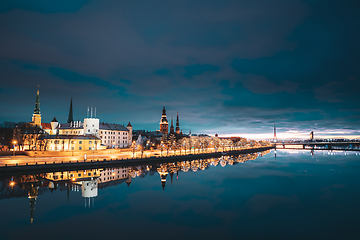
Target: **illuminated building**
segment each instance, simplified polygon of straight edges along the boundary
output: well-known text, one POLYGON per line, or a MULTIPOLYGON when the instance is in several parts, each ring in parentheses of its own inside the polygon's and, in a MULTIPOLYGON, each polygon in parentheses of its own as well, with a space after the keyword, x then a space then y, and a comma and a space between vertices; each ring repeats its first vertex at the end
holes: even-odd
MULTIPOLYGON (((110 124, 102 122, 103 123, 99 122, 99 119, 95 117, 92 117, 92 112, 90 117, 85 118, 83 122, 79 121, 73 121, 63 124, 57 122, 51 125, 51 134, 57 133, 61 135, 93 135, 99 137, 101 140, 101 144, 108 148, 123 148, 130 147, 132 142, 132 126, 129 121, 127 126, 125 127, 119 124, 110 124)), ((69 115, 69 120, 71 120, 72 114, 72 101, 71 103, 69 115)))
POLYGON ((101 144, 102 144, 108 148, 123 148, 130 147, 132 142, 132 126, 129 121, 127 126, 125 127, 119 124, 111 124, 100 122, 98 118, 85 118, 83 122, 77 121, 69 123, 62 124, 58 124, 57 128, 59 133, 63 135, 77 135, 90 134, 98 136, 101 140, 101 144))
POLYGON ((162 112, 162 117, 160 123, 160 132, 164 134, 165 135, 169 134, 168 133, 168 121, 166 117, 166 110, 164 105, 162 112))
POLYGON ((96 150, 100 149, 101 139, 93 135, 42 135, 37 139, 38 145, 40 150, 49 151, 71 151, 92 150, 96 150))
POLYGON ((92 169, 90 170, 70 171, 46 173, 44 178, 53 182, 63 181, 67 181, 70 180, 74 182, 77 181, 89 179, 94 178, 96 178, 100 176, 100 169, 92 169))
MULTIPOLYGON (((34 150, 38 148, 36 143, 37 139, 40 135, 45 133, 49 135, 63 135, 62 140, 67 138, 64 136, 69 136, 66 142, 68 142, 77 137, 73 137, 74 135, 81 136, 91 135, 100 138, 100 144, 102 144, 108 148, 123 148, 130 147, 132 143, 132 125, 129 123, 126 127, 119 124, 100 123, 98 118, 92 116, 92 108, 90 117, 85 118, 83 122, 73 120, 73 114, 72 99, 71 99, 68 119, 67 123, 60 124, 54 116, 53 120, 49 123, 41 123, 40 101, 39 90, 37 92, 35 107, 31 122, 28 124, 33 128, 37 128, 37 131, 32 131, 23 137, 26 140, 23 145, 25 150, 34 150)), ((86 146, 83 150, 89 150, 86 146)), ((100 147, 93 146, 97 149, 100 147)), ((95 110, 95 116, 96 114, 96 108, 95 110)), ((55 138, 50 136, 49 138, 55 138)), ((75 149, 79 149, 76 146, 75 149)))
POLYGON ((114 181, 121 179, 125 179, 128 177, 129 167, 120 167, 116 168, 109 168, 105 169, 100 172, 99 181, 99 183, 104 183, 114 181))

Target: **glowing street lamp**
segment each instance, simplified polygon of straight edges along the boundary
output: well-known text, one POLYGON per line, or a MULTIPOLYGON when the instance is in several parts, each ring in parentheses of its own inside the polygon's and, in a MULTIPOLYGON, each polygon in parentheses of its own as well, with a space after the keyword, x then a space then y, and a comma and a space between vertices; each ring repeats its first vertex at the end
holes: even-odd
POLYGON ((13 155, 15 158, 15 148, 17 141, 14 140, 13 143, 13 155))

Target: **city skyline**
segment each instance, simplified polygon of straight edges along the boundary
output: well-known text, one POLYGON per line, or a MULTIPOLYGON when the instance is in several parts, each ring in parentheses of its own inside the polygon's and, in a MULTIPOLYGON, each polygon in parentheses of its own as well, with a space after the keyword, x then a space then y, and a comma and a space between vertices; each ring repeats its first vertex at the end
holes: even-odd
POLYGON ((43 122, 49 122, 55 117, 61 122, 67 122, 70 100, 73 99, 74 120, 83 119, 86 115, 87 107, 96 107, 98 116, 102 121, 126 124, 130 120, 135 129, 157 130, 162 108, 165 104, 169 120, 179 112, 183 132, 218 134, 222 136, 242 136, 254 139, 272 138, 273 134, 273 125, 275 121, 279 138, 300 137, 309 138, 310 131, 314 131, 316 137, 359 137, 359 64, 360 48, 358 44, 360 35, 357 30, 359 2, 355 1, 340 2, 334 1, 278 1, 271 3, 259 0, 247 4, 243 1, 207 2, 156 2, 149 4, 145 1, 138 4, 120 1, 110 1, 104 2, 81 0, 55 4, 39 1, 35 4, 18 2, 0 3, 0 22, 7 22, 0 27, 3 36, 0 40, 0 62, 1 94, 0 121, 30 121, 33 112, 36 92, 39 84, 43 122))

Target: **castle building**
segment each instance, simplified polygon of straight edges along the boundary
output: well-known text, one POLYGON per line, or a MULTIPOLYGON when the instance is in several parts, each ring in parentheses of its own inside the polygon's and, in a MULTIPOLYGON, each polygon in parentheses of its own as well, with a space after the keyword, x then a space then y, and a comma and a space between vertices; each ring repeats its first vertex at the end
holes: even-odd
MULTIPOLYGON (((67 123, 60 124, 54 116, 53 120, 49 123, 42 123, 41 120, 40 105, 39 90, 37 91, 36 102, 32 122, 29 123, 31 127, 38 130, 33 133, 37 136, 26 134, 23 138, 27 140, 25 145, 27 150, 34 150, 40 147, 41 149, 46 150, 58 151, 61 150, 89 150, 105 148, 123 148, 130 147, 132 143, 132 125, 129 123, 126 127, 119 124, 100 123, 99 119, 93 116, 85 118, 83 122, 73 120, 73 116, 72 97, 71 99, 68 119, 67 123), (41 141, 37 145, 37 140, 41 141), (41 134, 45 135, 39 138, 41 134), (82 144, 78 145, 80 141, 82 144), (76 139, 80 139, 77 142, 76 139)), ((29 132, 31 129, 27 129, 29 132)))
POLYGON ((56 127, 60 135, 93 135, 99 137, 101 141, 99 142, 107 148, 126 148, 131 146, 132 142, 132 126, 129 121, 128 126, 124 127, 123 125, 117 124, 100 123, 98 118, 85 118, 84 122, 78 121, 62 124, 58 124, 56 127))
POLYGON ((169 134, 168 133, 168 121, 166 117, 166 110, 164 105, 162 112, 162 117, 160 123, 160 132, 164 134, 165 135, 169 134))

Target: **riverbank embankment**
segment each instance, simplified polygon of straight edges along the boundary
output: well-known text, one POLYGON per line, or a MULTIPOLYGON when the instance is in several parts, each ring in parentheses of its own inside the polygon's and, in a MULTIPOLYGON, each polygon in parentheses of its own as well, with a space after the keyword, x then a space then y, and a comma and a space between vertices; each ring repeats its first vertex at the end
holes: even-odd
POLYGON ((0 175, 4 176, 7 175, 35 174, 38 173, 55 172, 70 171, 88 169, 106 168, 115 167, 120 167, 142 165, 148 165, 171 162, 186 161, 194 160, 198 159, 217 158, 226 155, 235 155, 246 154, 264 151, 269 150, 275 148, 273 145, 268 147, 262 147, 243 149, 229 151, 223 152, 201 153, 197 154, 177 155, 168 156, 160 157, 135 158, 121 159, 103 159, 76 161, 66 162, 68 161, 54 162, 50 163, 45 161, 43 164, 39 164, 36 162, 32 164, 27 163, 23 165, 14 165, 10 166, 6 165, 0 167, 0 175))

